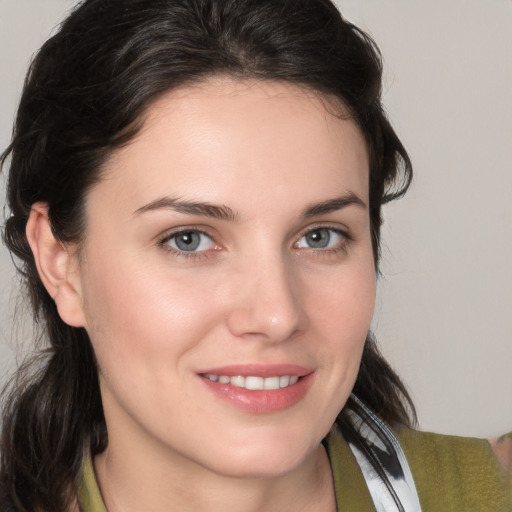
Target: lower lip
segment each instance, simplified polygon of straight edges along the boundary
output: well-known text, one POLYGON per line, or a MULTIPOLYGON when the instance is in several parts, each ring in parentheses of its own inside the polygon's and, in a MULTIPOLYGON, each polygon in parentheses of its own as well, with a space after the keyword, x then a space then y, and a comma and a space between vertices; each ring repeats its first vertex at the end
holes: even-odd
POLYGON ((284 410, 291 407, 301 401, 307 393, 313 381, 313 373, 300 378, 295 384, 274 390, 249 390, 245 388, 223 383, 215 382, 203 377, 201 379, 208 388, 219 397, 233 406, 241 410, 253 413, 262 414, 275 412, 284 410))

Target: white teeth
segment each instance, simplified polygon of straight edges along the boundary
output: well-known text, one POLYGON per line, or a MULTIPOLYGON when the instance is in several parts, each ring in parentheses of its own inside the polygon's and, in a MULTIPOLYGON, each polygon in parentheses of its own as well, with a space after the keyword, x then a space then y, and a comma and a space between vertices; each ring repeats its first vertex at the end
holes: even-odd
POLYGON ((245 378, 242 376, 234 376, 229 379, 230 384, 239 387, 246 387, 245 378))
POLYGON ((294 384, 299 380, 299 376, 290 376, 286 375, 282 376, 276 376, 264 378, 259 376, 229 376, 210 374, 205 374, 204 378, 217 382, 225 384, 230 384, 237 387, 242 387, 251 390, 274 390, 287 387, 294 384))
POLYGON ((249 376, 245 378, 245 385, 246 389, 251 390, 263 390, 264 388, 264 379, 261 377, 251 376, 249 376))
POLYGON ((279 385, 281 388, 286 387, 290 384, 290 377, 288 376, 281 376, 279 379, 279 385))
POLYGON ((263 385, 265 390, 272 390, 279 389, 280 387, 280 378, 278 377, 272 377, 264 379, 263 385))

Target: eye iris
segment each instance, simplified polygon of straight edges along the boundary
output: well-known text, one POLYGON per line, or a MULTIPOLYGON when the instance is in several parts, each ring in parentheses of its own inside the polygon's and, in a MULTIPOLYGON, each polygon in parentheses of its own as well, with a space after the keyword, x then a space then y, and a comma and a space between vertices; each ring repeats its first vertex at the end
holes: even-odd
POLYGON ((330 234, 329 230, 325 229, 319 229, 311 232, 306 235, 306 240, 309 247, 314 248, 323 248, 327 247, 330 241, 330 234))
POLYGON ((175 242, 176 246, 179 250, 186 251, 191 251, 195 250, 199 247, 201 239, 200 238, 200 234, 196 232, 182 232, 175 236, 175 242))

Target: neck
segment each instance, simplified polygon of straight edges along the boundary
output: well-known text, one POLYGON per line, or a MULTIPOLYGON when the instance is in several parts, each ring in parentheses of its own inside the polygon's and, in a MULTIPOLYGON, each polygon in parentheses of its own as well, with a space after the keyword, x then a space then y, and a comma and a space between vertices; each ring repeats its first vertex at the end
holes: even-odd
POLYGON ((115 445, 111 444, 107 450, 96 457, 94 464, 99 485, 107 508, 109 512, 133 512, 147 509, 156 512, 172 510, 178 512, 225 512, 231 510, 246 512, 320 511, 325 512, 336 511, 333 482, 329 461, 324 448, 320 446, 297 467, 283 475, 248 477, 238 477, 222 475, 187 460, 158 460, 130 450, 118 453, 115 445))

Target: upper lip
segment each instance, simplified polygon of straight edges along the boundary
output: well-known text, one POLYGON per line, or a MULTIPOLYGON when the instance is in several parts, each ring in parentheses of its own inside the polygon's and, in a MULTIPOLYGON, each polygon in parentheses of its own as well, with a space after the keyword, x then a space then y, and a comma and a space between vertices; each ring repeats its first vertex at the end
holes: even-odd
POLYGON ((301 377, 310 374, 314 370, 295 364, 259 364, 251 363, 249 364, 239 364, 205 369, 198 372, 201 375, 238 376, 257 376, 264 377, 285 376, 283 375, 301 377))

